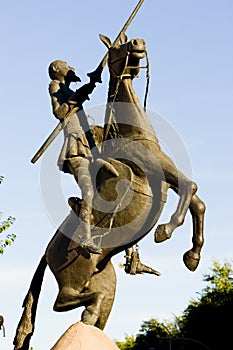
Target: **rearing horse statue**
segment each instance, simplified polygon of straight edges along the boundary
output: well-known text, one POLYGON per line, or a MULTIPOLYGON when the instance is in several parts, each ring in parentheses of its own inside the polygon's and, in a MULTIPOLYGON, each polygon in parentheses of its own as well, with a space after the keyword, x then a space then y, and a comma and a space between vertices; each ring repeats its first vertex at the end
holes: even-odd
POLYGON ((201 249, 203 244, 203 226, 205 206, 196 194, 197 185, 182 174, 171 160, 162 150, 147 115, 134 92, 132 84, 134 78, 140 73, 140 60, 145 57, 146 50, 144 39, 133 39, 128 42, 126 36, 122 36, 119 45, 112 47, 111 41, 105 36, 100 37, 109 50, 109 65, 110 79, 104 129, 100 144, 100 153, 102 157, 107 159, 116 169, 118 176, 111 175, 102 167, 96 169, 93 165, 91 172, 95 189, 95 195, 93 200, 92 225, 92 236, 100 243, 103 253, 99 255, 93 254, 80 247, 77 240, 72 239, 79 224, 78 211, 72 210, 52 238, 42 258, 34 275, 27 295, 23 303, 24 311, 18 326, 14 342, 14 350, 28 350, 30 339, 33 333, 36 310, 45 268, 49 266, 57 281, 59 290, 54 306, 54 311, 67 311, 82 306, 86 306, 80 319, 85 323, 104 329, 113 304, 116 285, 116 278, 111 259, 114 255, 134 245, 150 232, 157 222, 166 201, 166 193, 169 188, 173 189, 179 196, 179 202, 176 210, 169 222, 158 226, 155 232, 155 242, 161 242, 171 237, 174 229, 183 224, 186 214, 189 208, 193 222, 193 247, 184 254, 184 262, 187 268, 194 272, 199 262, 201 249))

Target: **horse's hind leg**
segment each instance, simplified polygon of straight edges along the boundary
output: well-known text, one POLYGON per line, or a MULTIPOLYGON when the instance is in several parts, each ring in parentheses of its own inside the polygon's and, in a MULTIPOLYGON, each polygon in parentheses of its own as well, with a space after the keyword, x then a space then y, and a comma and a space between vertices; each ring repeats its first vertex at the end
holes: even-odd
POLYGON ((192 239, 193 245, 192 249, 191 249, 185 253, 183 259, 186 266, 189 270, 194 271, 197 267, 200 260, 200 254, 204 241, 203 231, 204 229, 204 221, 205 205, 197 195, 193 195, 189 208, 192 216, 193 226, 193 237, 192 239))
MULTIPOLYGON (((54 311, 62 312, 64 311, 68 311, 78 307, 85 306, 87 309, 91 304, 92 308, 91 308, 93 315, 93 319, 97 318, 98 320, 100 306, 102 301, 104 298, 104 294, 100 291, 82 292, 78 292, 80 291, 70 288, 66 287, 62 287, 60 291, 57 299, 54 305, 54 311)), ((92 323, 94 322, 93 320, 92 323)))
POLYGON ((101 329, 104 329, 106 323, 108 318, 111 311, 115 296, 116 284, 116 277, 114 268, 110 260, 104 269, 94 275, 93 276, 86 290, 86 291, 90 293, 97 290, 102 293, 106 297, 102 301, 99 308, 98 313, 98 319, 97 316, 94 325, 93 322, 94 319, 92 314, 93 312, 93 306, 89 305, 84 311, 82 315, 82 322, 90 324, 90 319, 92 320, 92 324, 101 329))

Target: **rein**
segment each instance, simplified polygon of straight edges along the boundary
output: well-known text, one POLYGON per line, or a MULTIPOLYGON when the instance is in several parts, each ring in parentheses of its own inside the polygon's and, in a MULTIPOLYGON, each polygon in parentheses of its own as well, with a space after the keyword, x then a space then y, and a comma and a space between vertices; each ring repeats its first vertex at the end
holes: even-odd
MULTIPOLYGON (((142 69, 146 69, 146 81, 147 79, 146 86, 144 100, 144 109, 146 113, 146 107, 149 89, 150 79, 150 68, 149 59, 147 51, 145 51, 146 59, 146 66, 138 66, 140 67, 129 66, 128 63, 130 53, 128 50, 126 57, 124 66, 121 74, 119 75, 117 75, 115 71, 111 68, 110 70, 116 74, 118 79, 115 91, 113 95, 111 95, 115 97, 114 98, 112 102, 113 104, 117 95, 120 82, 125 78, 128 78, 132 76, 129 74, 125 74, 126 69, 128 68, 133 69, 138 69, 136 68, 142 69)), ((138 74, 134 76, 138 78, 138 74)))
POLYGON ((144 111, 146 112, 147 99, 148 97, 150 81, 150 66, 149 59, 147 51, 145 51, 146 55, 146 62, 147 64, 145 68, 147 69, 146 72, 146 85, 144 101, 144 111))

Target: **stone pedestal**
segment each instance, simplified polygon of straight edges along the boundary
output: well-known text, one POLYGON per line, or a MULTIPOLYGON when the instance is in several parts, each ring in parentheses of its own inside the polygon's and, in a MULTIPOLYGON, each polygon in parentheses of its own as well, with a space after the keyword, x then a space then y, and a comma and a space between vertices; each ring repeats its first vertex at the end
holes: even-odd
POLYGON ((115 345, 113 341, 108 338, 104 333, 104 332, 97 328, 93 326, 88 326, 81 322, 78 322, 69 327, 56 343, 50 350, 119 350, 119 348, 115 345))

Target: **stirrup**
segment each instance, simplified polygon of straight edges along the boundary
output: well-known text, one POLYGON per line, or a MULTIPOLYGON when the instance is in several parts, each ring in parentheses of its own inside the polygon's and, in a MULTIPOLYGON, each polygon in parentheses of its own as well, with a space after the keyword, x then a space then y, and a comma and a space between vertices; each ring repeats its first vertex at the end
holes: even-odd
POLYGON ((102 249, 97 246, 94 242, 92 238, 90 238, 86 240, 80 242, 80 247, 85 249, 89 251, 90 253, 97 254, 102 254, 102 249))

